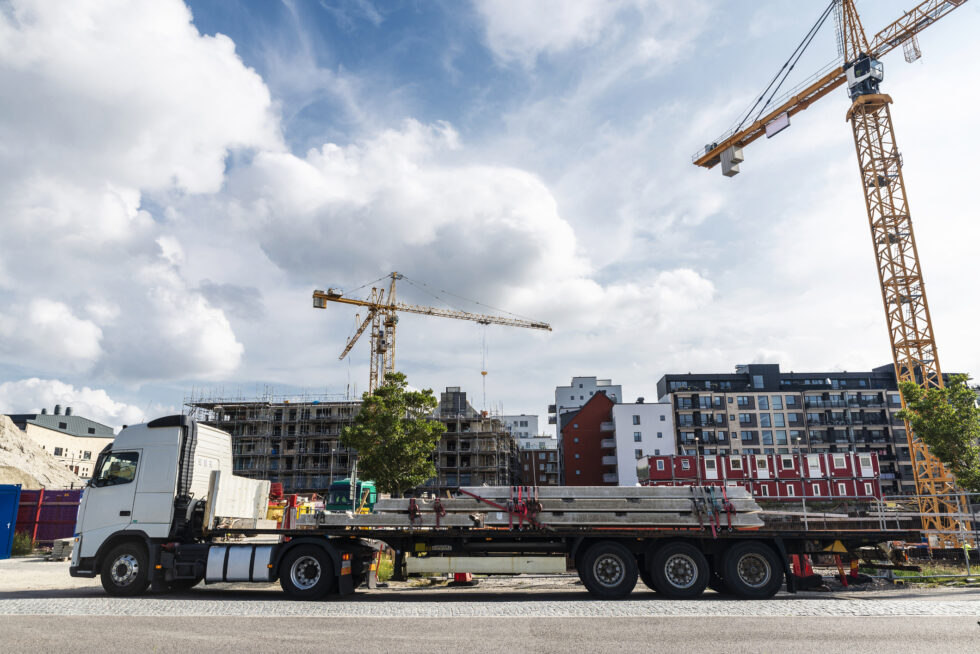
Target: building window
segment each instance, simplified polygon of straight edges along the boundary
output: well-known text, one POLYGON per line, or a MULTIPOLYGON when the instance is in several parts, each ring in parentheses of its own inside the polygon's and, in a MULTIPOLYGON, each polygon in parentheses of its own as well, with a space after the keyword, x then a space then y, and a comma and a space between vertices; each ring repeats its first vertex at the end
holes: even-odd
POLYGON ((737 399, 738 406, 745 408, 750 406, 749 396, 738 396, 737 399))
POLYGON ((773 435, 771 430, 762 430, 762 441, 764 445, 773 445, 773 435))
POLYGON ((681 461, 681 468, 684 470, 689 470, 690 468, 690 461, 686 459, 685 459, 681 461))
POLYGON ((635 449, 634 451, 635 457, 637 460, 642 458, 643 454, 642 449, 635 449))
POLYGON ((705 466, 706 470, 709 470, 714 471, 716 467, 716 463, 714 459, 710 459, 706 458, 705 461, 705 466))
MULTIPOLYGON (((663 471, 664 469, 664 462, 663 460, 659 460, 655 463, 657 463, 657 470, 659 471, 663 471)), ((656 452, 659 454, 659 451, 656 452)))
POLYGON ((786 492, 788 496, 794 496, 795 494, 795 488, 793 484, 787 484, 786 487, 786 492))
POLYGON ((771 415, 767 413, 759 415, 760 421, 760 426, 764 427, 768 427, 772 426, 771 423, 771 415))
POLYGON ((657 432, 657 438, 661 438, 663 437, 662 432, 657 432))
POLYGON ((59 422, 59 429, 67 429, 67 423, 63 422, 59 422))
POLYGON ((578 437, 574 437, 573 439, 573 443, 577 443, 579 442, 579 438, 578 437))
POLYGON ((641 432, 634 432, 634 442, 642 442, 642 436, 641 432))
POLYGON ((659 417, 660 421, 665 421, 665 415, 660 415, 659 417))
POLYGON ((575 453, 574 456, 575 459, 579 459, 580 458, 580 454, 579 453, 575 453))
POLYGON ((732 470, 742 470, 742 460, 739 458, 731 458, 730 461, 730 466, 732 470))
POLYGON ((753 375, 752 377, 753 383, 753 387, 759 389, 764 388, 763 376, 759 375, 753 375))
POLYGON ((580 470, 576 470, 575 473, 576 475, 580 475, 581 473, 581 471, 580 470))
POLYGON ((754 440, 755 434, 753 431, 741 431, 740 436, 742 440, 754 440))
POLYGON ((726 440, 726 431, 722 430, 723 431, 718 431, 716 435, 716 439, 720 442, 722 442, 726 440))
POLYGON ((751 423, 751 414, 747 413, 739 413, 739 424, 747 424, 751 423))
POLYGON ((639 425, 641 424, 639 415, 633 415, 632 417, 633 425, 639 425))
POLYGON ((769 496, 769 487, 764 485, 760 487, 761 495, 765 497, 769 496))
POLYGON ((54 450, 54 456, 62 456, 63 452, 63 448, 59 447, 55 447, 54 450))
POLYGON ((762 470, 768 470, 768 461, 765 456, 756 456, 756 463, 757 469, 762 470))
POLYGON ((89 427, 86 431, 90 434, 95 434, 96 432, 95 428, 93 427, 89 427))
POLYGON ((797 406, 797 400, 796 396, 790 395, 785 395, 786 404, 787 408, 797 406))
POLYGON ((842 468, 846 467, 845 456, 843 455, 833 455, 833 464, 834 468, 842 468))
POLYGON ((776 410, 780 410, 783 408, 782 401, 782 397, 778 395, 774 395, 772 398, 772 409, 776 410))
POLYGON ((776 445, 787 445, 787 434, 786 430, 776 430, 776 445))
POLYGON ((573 426, 574 429, 578 429, 578 424, 576 423, 574 423, 573 426))
POLYGON ((82 459, 85 460, 91 460, 91 452, 89 451, 84 451, 82 455, 82 459))
POLYGON ((819 484, 814 483, 813 485, 812 483, 812 495, 815 496, 819 496, 821 495, 820 488, 819 484))
POLYGON ((873 495, 872 484, 869 482, 865 482, 864 485, 864 493, 869 496, 873 495))
POLYGON ((773 426, 778 427, 785 427, 785 418, 783 413, 777 413, 773 415, 774 422, 773 426))
POLYGON ((758 409, 763 410, 769 410, 769 401, 767 396, 758 396, 757 399, 758 405, 758 409))
MULTIPOLYGON (((655 449, 655 455, 660 455, 661 453, 660 449, 655 449)), ((662 466, 658 468, 658 469, 662 469, 662 466)))
POLYGON ((780 457, 780 464, 782 469, 793 469, 793 456, 784 455, 780 457))

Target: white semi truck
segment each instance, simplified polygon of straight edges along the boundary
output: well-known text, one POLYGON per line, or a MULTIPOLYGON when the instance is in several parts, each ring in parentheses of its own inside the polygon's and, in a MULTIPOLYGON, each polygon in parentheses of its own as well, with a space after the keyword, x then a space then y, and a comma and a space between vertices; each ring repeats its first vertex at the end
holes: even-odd
POLYGON ((362 584, 374 584, 378 552, 382 542, 409 556, 404 569, 411 573, 466 572, 498 574, 576 570, 591 595, 611 599, 627 596, 639 580, 668 598, 693 598, 709 587, 745 598, 770 598, 784 585, 794 592, 790 555, 832 552, 854 557, 858 548, 893 540, 919 541, 919 533, 829 524, 818 530, 769 521, 763 511, 749 521, 732 507, 753 504, 751 497, 734 500, 697 487, 682 490, 690 496, 664 495, 668 514, 648 513, 641 503, 657 489, 605 489, 597 496, 572 487, 549 489, 543 496, 535 489, 519 489, 508 498, 497 489, 460 489, 459 500, 389 502, 406 509, 402 515, 323 515, 285 529, 264 526, 270 483, 233 476, 231 435, 183 416, 171 416, 125 428, 99 456, 94 475, 80 503, 70 575, 100 578, 107 593, 124 596, 189 588, 201 582, 279 582, 288 597, 314 600, 332 594, 346 595, 362 584), (445 510, 454 501, 460 513, 445 510))

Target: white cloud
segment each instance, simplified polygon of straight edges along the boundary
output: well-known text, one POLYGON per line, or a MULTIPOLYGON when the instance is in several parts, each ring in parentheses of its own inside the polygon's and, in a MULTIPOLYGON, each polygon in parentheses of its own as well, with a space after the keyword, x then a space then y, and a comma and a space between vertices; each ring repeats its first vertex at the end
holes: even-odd
POLYGON ((93 322, 78 318, 66 304, 41 298, 32 300, 25 306, 11 306, 6 313, 0 313, 0 351, 7 356, 24 364, 43 362, 49 365, 60 364, 73 369, 89 369, 102 354, 101 342, 103 335, 102 330, 93 322))
POLYGON ((192 23, 188 7, 176 0, 125 2, 114 0, 80 0, 64 5, 28 0, 12 0, 0 13, 0 82, 7 98, 0 106, 0 298, 0 328, 5 335, 0 362, 56 372, 63 365, 114 380, 140 381, 197 375, 212 377, 229 373, 241 361, 242 349, 222 311, 213 307, 185 276, 186 259, 180 235, 167 228, 168 212, 153 216, 144 204, 147 192, 165 206, 168 198, 220 191, 229 152, 240 150, 282 151, 277 108, 260 76, 243 64, 228 36, 202 36, 192 23))
MULTIPOLYGON (((105 390, 91 388, 87 386, 79 388, 56 379, 41 379, 37 377, 0 383, 0 413, 40 413, 41 409, 47 409, 50 414, 56 404, 72 408, 73 414, 105 424, 117 429, 126 424, 137 424, 148 417, 143 410, 136 406, 113 400, 105 390)), ((163 407, 157 405, 150 407, 152 418, 169 411, 173 413, 173 407, 163 407)))

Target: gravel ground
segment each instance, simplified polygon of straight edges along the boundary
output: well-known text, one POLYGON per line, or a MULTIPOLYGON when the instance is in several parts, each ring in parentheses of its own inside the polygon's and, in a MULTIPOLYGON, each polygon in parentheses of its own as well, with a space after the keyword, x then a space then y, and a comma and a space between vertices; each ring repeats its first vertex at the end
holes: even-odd
POLYGON ((0 615, 116 616, 219 616, 392 618, 597 617, 718 616, 949 616, 978 617, 980 613, 980 588, 869 589, 830 593, 780 594, 768 601, 743 601, 708 591, 701 599, 690 601, 664 600, 640 584, 627 601, 598 601, 591 598, 574 576, 524 576, 481 580, 475 588, 450 588, 413 583, 391 584, 388 588, 359 592, 349 597, 318 602, 286 602, 277 584, 203 584, 187 593, 129 598, 107 597, 97 579, 71 579, 67 562, 50 562, 29 558, 0 561, 0 615))

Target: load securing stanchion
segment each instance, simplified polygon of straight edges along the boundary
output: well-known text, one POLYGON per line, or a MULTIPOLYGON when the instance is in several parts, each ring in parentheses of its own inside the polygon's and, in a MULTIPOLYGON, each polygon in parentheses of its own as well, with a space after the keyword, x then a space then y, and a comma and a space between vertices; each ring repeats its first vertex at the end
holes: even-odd
POLYGON ((408 509, 409 520, 411 526, 422 526, 423 522, 423 519, 421 511, 417 503, 415 498, 410 498, 408 509))
POLYGON ((441 526, 440 523, 441 518, 446 516, 447 513, 441 502, 438 496, 434 501, 433 506, 433 510, 436 517, 435 524, 437 528, 441 526))

